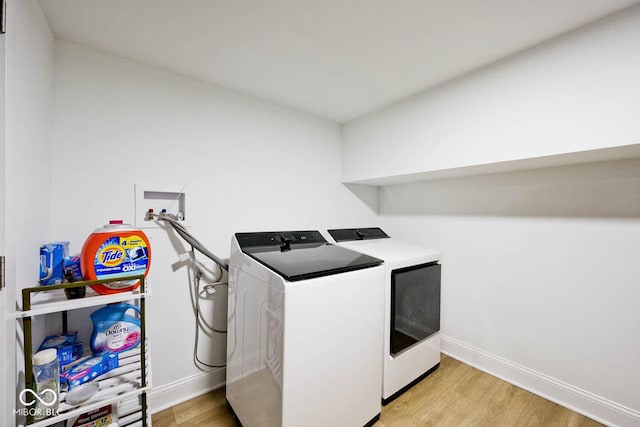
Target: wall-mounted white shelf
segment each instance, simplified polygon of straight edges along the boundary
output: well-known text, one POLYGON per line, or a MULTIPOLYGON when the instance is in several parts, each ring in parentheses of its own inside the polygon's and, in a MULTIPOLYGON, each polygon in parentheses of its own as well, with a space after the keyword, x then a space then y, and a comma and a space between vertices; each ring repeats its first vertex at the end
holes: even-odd
POLYGON ((396 175, 347 180, 342 181, 346 184, 358 184, 376 186, 382 186, 400 184, 421 181, 452 178, 459 177, 525 170, 590 163, 640 157, 640 143, 629 145, 559 154, 483 164, 471 165, 434 170, 428 170, 396 175))

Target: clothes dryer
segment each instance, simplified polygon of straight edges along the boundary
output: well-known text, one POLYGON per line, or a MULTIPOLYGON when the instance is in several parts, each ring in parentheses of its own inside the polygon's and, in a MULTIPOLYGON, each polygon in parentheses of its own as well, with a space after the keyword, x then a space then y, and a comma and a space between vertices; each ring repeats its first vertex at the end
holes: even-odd
POLYGON ((391 238, 379 228, 363 228, 359 229, 341 229, 327 230, 335 242, 342 246, 383 260, 385 267, 385 318, 384 323, 382 404, 387 404, 439 367, 440 359, 440 316, 441 276, 440 253, 435 250, 421 247, 391 238))

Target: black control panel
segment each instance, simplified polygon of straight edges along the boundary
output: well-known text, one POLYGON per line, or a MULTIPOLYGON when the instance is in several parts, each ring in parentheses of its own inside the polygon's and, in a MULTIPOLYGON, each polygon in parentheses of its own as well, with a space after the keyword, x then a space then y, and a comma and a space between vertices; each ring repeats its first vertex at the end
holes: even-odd
POLYGON ((236 233, 235 236, 242 250, 245 251, 251 248, 266 248, 285 245, 318 244, 327 244, 326 239, 317 231, 287 231, 240 233, 236 233))
POLYGON ((375 239, 390 238, 384 231, 379 228, 352 228, 350 229, 338 229, 328 230, 329 233, 336 242, 363 240, 375 239))

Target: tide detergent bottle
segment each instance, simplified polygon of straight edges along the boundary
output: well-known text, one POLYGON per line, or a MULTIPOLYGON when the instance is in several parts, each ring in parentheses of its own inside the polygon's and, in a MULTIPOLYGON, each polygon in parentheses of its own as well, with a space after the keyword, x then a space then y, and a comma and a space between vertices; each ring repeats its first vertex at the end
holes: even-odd
POLYGON ((93 352, 96 353, 107 351, 116 353, 128 350, 138 345, 141 338, 140 319, 125 312, 132 310, 136 312, 140 315, 140 310, 137 306, 127 303, 121 302, 119 303, 109 304, 93 312, 90 316, 93 322, 93 330, 90 345, 93 352))
POLYGON ((83 279, 88 280, 115 279, 111 282, 91 286, 95 291, 101 294, 112 294, 136 289, 140 284, 140 280, 122 281, 117 279, 125 276, 142 275, 146 276, 149 270, 151 259, 151 251, 149 239, 144 232, 118 220, 112 220, 102 228, 96 230, 88 237, 83 246, 80 257, 80 263, 83 279))

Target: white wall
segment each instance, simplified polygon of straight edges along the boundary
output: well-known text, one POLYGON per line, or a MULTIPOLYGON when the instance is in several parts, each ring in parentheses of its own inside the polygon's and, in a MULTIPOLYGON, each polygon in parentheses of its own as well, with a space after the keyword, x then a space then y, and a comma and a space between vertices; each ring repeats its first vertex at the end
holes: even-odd
MULTIPOLYGON (((134 222, 134 183, 147 183, 185 187, 187 219, 193 233, 212 251, 222 257, 228 257, 231 236, 234 232, 288 229, 323 229, 376 221, 376 213, 340 184, 340 129, 337 124, 112 56, 69 43, 55 41, 55 81, 53 175, 53 229, 55 238, 72 240, 72 252, 79 252, 87 235, 110 218, 121 218, 128 222, 134 222)), ((178 258, 174 244, 184 250, 181 241, 172 242, 164 230, 155 229, 147 232, 152 241, 153 257, 149 281, 154 292, 149 304, 149 334, 151 341, 153 380, 156 396, 152 401, 155 409, 188 396, 190 383, 210 385, 225 378, 221 371, 211 379, 202 379, 192 362, 194 327, 185 268, 171 271, 178 258)), ((212 348, 200 356, 210 362, 224 362, 225 351, 224 338, 201 343, 212 348)))
MULTIPOLYGON (((624 159, 534 170, 425 181, 379 187, 380 225, 391 235, 443 251, 442 349, 454 356, 611 425, 640 425, 640 339, 640 319, 637 308, 640 297, 640 159, 624 159)), ((347 182, 612 146, 639 143, 640 79, 640 10, 639 6, 592 26, 469 75, 345 125, 343 145, 343 179, 347 182)))
POLYGON ((7 39, 6 169, 7 205, 7 241, 8 251, 16 251, 11 267, 11 281, 18 283, 18 289, 36 284, 38 279, 37 259, 39 246, 50 237, 51 217, 47 212, 51 202, 51 186, 50 177, 53 166, 51 162, 51 128, 53 36, 36 0, 27 0, 13 4, 8 10, 7 39))
POLYGON ((462 77, 344 125, 343 162, 343 181, 356 182, 404 175, 489 164, 640 143, 640 123, 637 119, 637 112, 640 108, 640 56, 637 49, 640 44, 640 6, 638 6, 462 77))
POLYGON ((636 261, 640 242, 640 159, 435 181, 384 187, 380 191, 381 225, 393 236, 439 249, 443 252, 442 331, 445 337, 443 347, 452 354, 564 404, 613 424, 640 423, 640 368, 638 364, 640 324, 636 301, 640 300, 640 264, 636 261), (540 385, 523 375, 529 369, 546 378, 540 385), (493 366, 494 355, 508 365, 517 365, 523 369, 507 370, 505 366, 493 366), (558 392, 549 384, 557 381, 568 386, 558 392), (631 418, 621 415, 624 406, 636 412, 631 418), (604 400, 615 404, 601 409, 604 400))
MULTIPOLYGON (((6 150, 5 154, 6 200, 6 253, 7 307, 2 307, 2 313, 12 317, 15 310, 15 302, 21 288, 37 285, 38 276, 38 247, 51 239, 51 217, 49 213, 51 204, 51 118, 52 90, 53 36, 36 0, 11 2, 7 10, 6 59, 6 150)), ((13 410, 16 406, 15 383, 16 372, 23 381, 22 364, 15 365, 15 322, 10 320, 6 345, 8 353, 5 363, 7 382, 3 384, 3 396, 6 391, 7 412, 3 412, 1 424, 10 426, 14 423, 13 410)))

